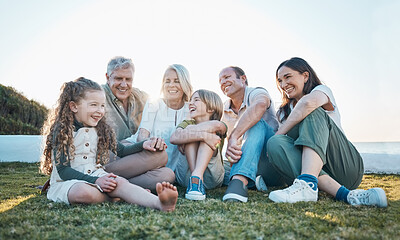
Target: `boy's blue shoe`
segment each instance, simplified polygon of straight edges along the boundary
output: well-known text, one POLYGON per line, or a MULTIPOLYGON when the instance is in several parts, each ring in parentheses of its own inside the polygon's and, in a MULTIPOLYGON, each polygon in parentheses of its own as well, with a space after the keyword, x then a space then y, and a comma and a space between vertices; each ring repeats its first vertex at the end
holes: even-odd
POLYGON ((191 200, 204 200, 206 197, 206 195, 203 183, 201 179, 199 177, 195 176, 191 176, 189 180, 188 186, 186 191, 185 198, 191 200))

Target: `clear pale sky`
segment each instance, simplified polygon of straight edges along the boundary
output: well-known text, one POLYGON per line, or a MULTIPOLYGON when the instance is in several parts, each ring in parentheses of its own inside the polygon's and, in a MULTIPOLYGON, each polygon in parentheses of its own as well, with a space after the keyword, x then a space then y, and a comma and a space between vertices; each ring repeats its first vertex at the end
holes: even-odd
POLYGON ((226 66, 235 65, 242 67, 248 77, 250 86, 261 86, 267 89, 275 102, 279 105, 280 95, 275 84, 275 68, 283 61, 295 56, 305 58, 314 69, 322 81, 332 89, 341 113, 343 129, 351 141, 400 141, 400 112, 397 101, 400 82, 397 72, 400 66, 400 1, 390 0, 377 1, 373 0, 337 1, 297 0, 274 1, 270 0, 209 0, 197 1, 183 0, 137 1, 73 0, 65 1, 35 0, 0 0, 0 83, 15 88, 26 96, 51 108, 56 102, 62 83, 83 76, 104 84, 107 61, 113 56, 120 55, 132 58, 136 67, 133 85, 155 96, 159 95, 163 72, 169 64, 180 63, 188 68, 195 89, 204 88, 215 91, 225 100, 218 83, 218 72, 226 66))

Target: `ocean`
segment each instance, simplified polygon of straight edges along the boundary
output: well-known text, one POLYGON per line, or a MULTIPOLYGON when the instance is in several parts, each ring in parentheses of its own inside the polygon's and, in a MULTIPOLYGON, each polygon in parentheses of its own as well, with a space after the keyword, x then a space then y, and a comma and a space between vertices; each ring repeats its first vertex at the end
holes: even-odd
MULTIPOLYGON (((360 153, 363 158, 365 171, 367 173, 389 173, 400 174, 400 142, 355 142, 353 143, 360 153)), ((38 162, 41 155, 41 147, 42 137, 37 135, 0 135, 0 162, 11 162, 15 161, 24 162, 38 162)))
POLYGON ((362 153, 383 154, 400 155, 400 142, 356 142, 354 143, 353 143, 359 152, 362 153))

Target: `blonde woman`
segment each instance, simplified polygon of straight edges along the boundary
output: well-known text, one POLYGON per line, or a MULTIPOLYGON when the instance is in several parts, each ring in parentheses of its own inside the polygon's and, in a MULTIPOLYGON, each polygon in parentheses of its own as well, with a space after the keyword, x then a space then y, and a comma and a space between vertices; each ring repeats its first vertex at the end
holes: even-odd
POLYGON ((142 141, 150 137, 155 137, 162 138, 167 145, 168 162, 166 166, 175 171, 178 160, 181 156, 177 146, 170 143, 169 139, 173 131, 176 129, 177 125, 187 118, 189 111, 188 102, 192 93, 193 89, 190 81, 190 77, 187 69, 183 66, 179 64, 171 64, 166 70, 163 77, 161 91, 162 97, 155 100, 150 100, 146 102, 142 115, 142 119, 136 134, 125 140, 132 142, 142 141))

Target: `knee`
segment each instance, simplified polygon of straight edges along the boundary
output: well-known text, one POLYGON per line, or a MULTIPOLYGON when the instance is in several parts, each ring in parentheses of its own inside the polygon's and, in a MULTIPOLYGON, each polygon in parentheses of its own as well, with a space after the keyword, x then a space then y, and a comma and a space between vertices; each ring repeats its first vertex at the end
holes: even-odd
POLYGON ((117 183, 117 187, 120 187, 125 185, 130 184, 128 180, 122 177, 119 177, 119 176, 115 179, 117 183))
POLYGON ((175 182, 175 178, 176 178, 174 171, 167 167, 166 167, 164 168, 163 169, 163 174, 165 177, 164 176, 164 181, 168 182, 172 184, 175 182))
POLYGON ((277 159, 276 156, 278 156, 284 151, 282 147, 283 144, 286 140, 287 136, 283 135, 274 135, 268 140, 267 145, 267 152, 269 160, 272 162, 277 159))
POLYGON ((75 186, 73 190, 68 193, 68 199, 70 203, 71 204, 86 203, 86 204, 103 202, 104 198, 100 192, 96 189, 92 189, 88 187, 79 186, 75 186))
POLYGON ((305 117, 301 125, 306 122, 312 124, 318 123, 320 125, 327 125, 328 123, 329 116, 327 114, 322 108, 323 107, 319 107, 305 117))
POLYGON ((162 166, 166 166, 166 165, 168 161, 168 155, 166 151, 165 150, 160 152, 160 156, 159 159, 160 157, 160 161, 162 165, 162 166))
POLYGON ((168 161, 168 155, 166 151, 165 150, 163 151, 151 152, 152 157, 151 161, 156 162, 159 167, 165 167, 168 161))
POLYGON ((249 129, 246 132, 247 135, 252 134, 256 134, 265 132, 264 131, 265 127, 262 121, 265 121, 262 119, 259 121, 249 129))
POLYGON ((265 139, 267 140, 275 134, 274 129, 269 125, 265 122, 266 121, 262 119, 259 121, 252 127, 246 131, 245 136, 246 139, 253 138, 262 139, 260 138, 265 139))

